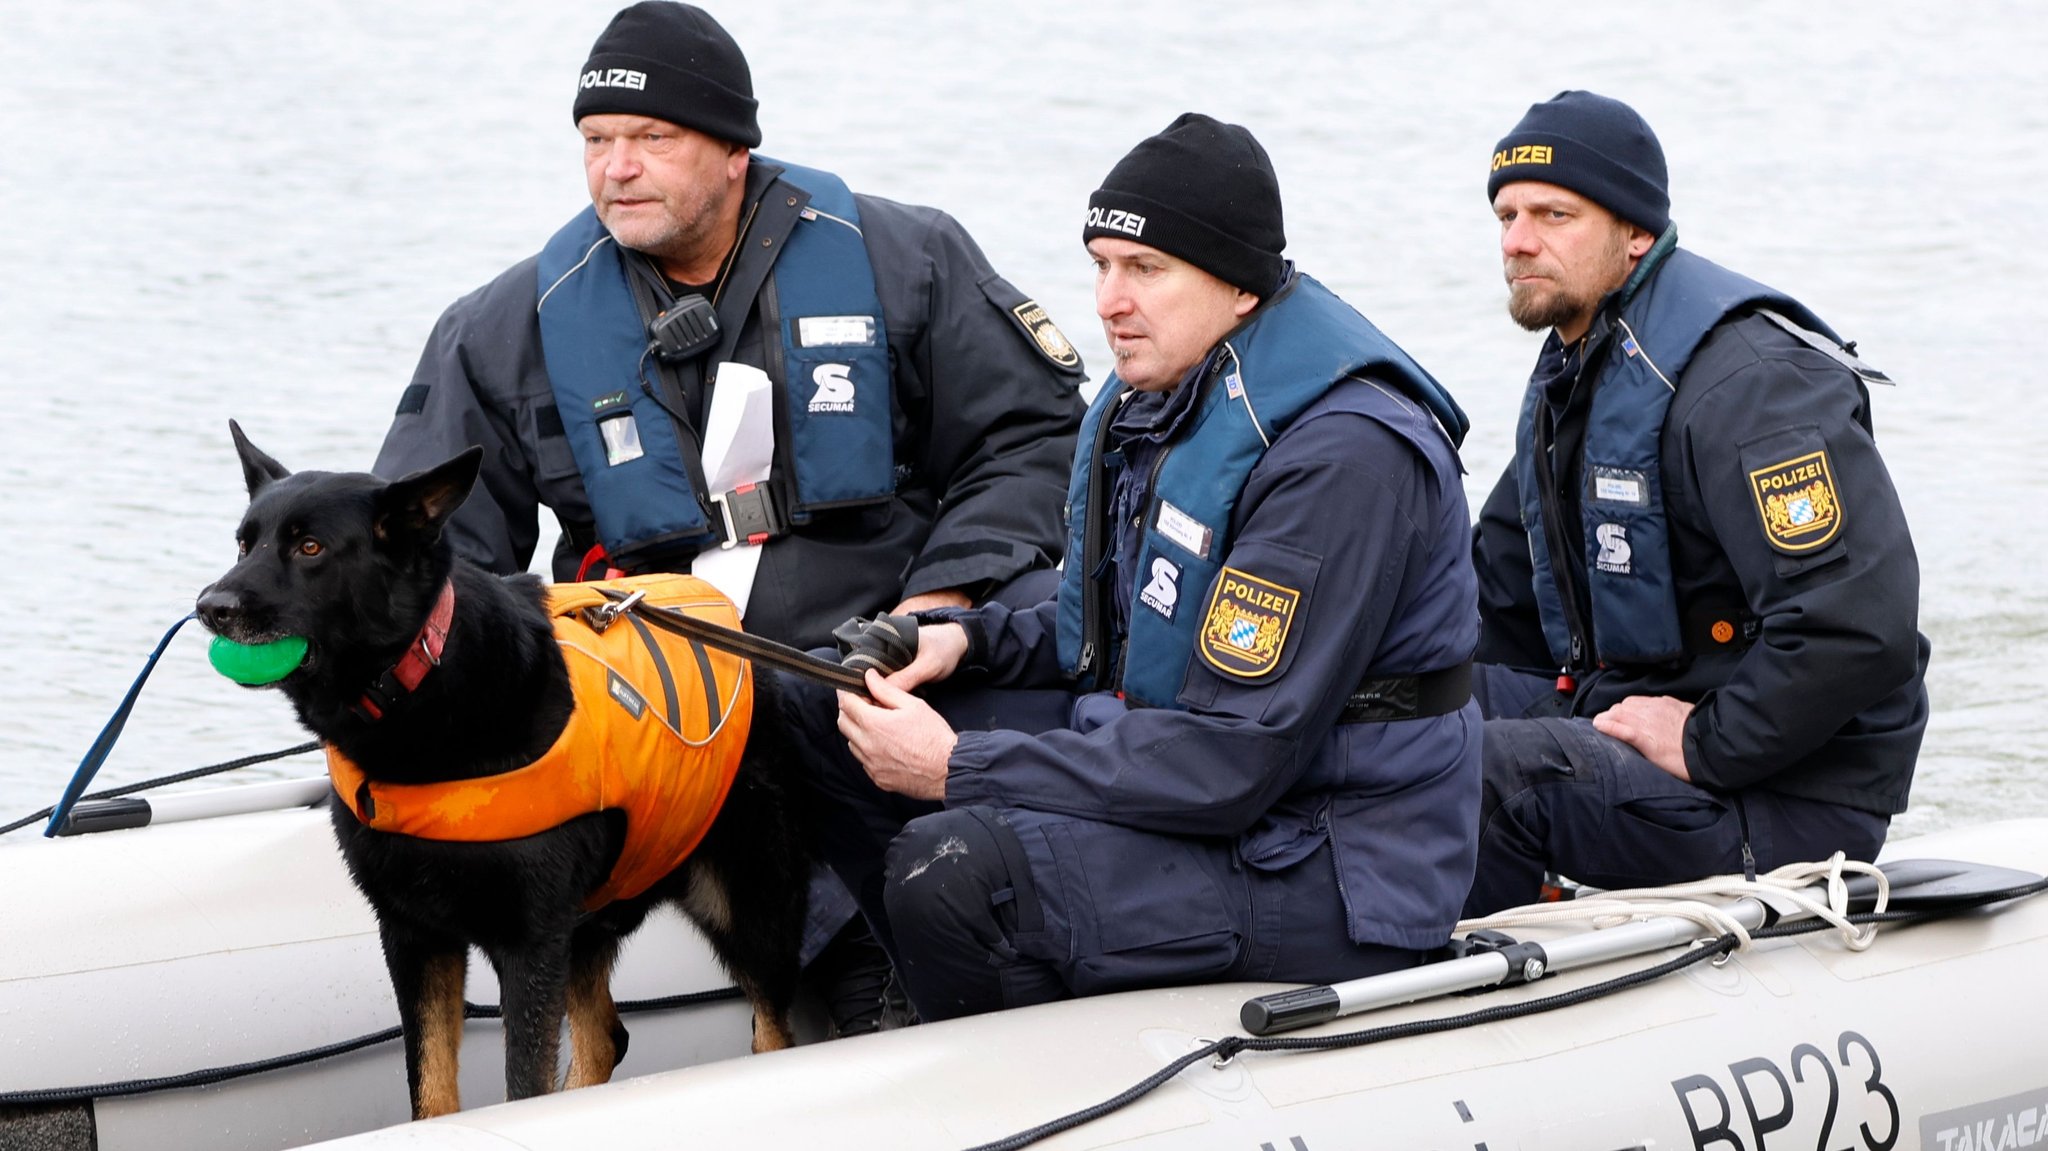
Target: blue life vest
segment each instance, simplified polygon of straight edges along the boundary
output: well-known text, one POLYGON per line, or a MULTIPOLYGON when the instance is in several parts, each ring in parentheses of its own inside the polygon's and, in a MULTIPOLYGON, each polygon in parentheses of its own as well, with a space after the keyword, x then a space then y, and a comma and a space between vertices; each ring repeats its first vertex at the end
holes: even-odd
MULTIPOLYGON (((1464 433, 1464 416, 1429 374, 1360 314, 1308 275, 1299 275, 1219 347, 1213 369, 1181 386, 1203 388, 1179 441, 1166 447, 1148 497, 1142 543, 1131 573, 1146 580, 1159 559, 1176 566, 1180 589, 1209 589, 1230 549, 1233 512, 1250 473, 1268 448, 1304 410, 1346 377, 1363 374, 1392 385, 1436 412, 1454 444, 1464 433), (1170 518, 1169 531, 1161 531, 1162 513, 1170 518)), ((1114 652, 1096 648, 1115 639, 1091 634, 1104 608, 1101 578, 1109 533, 1098 522, 1109 499, 1101 459, 1107 423, 1128 387, 1112 372, 1084 417, 1069 492, 1067 561, 1059 590, 1057 640, 1062 668, 1086 687, 1119 689, 1130 702, 1174 708, 1201 625, 1203 612, 1178 610, 1171 621, 1155 611, 1132 611, 1120 685, 1100 682, 1102 668, 1115 666, 1114 652)))
MULTIPOLYGON (((651 394, 649 333, 633 297, 618 246, 590 208, 558 231, 540 254, 538 315, 545 361, 562 422, 591 504, 599 536, 613 562, 629 567, 636 553, 702 549, 724 538, 701 484, 700 441, 651 394), (640 454, 608 452, 602 423, 629 416, 637 431, 640 454)), ((757 157, 754 162, 781 165, 785 182, 810 196, 757 300, 762 322, 781 329, 768 337, 768 375, 777 385, 775 486, 784 494, 791 522, 801 524, 816 510, 878 502, 894 493, 891 376, 887 331, 853 195, 837 176, 757 157)))
MULTIPOLYGON (((1759 307, 1775 310, 1839 343, 1833 332, 1792 298, 1684 250, 1670 247, 1624 289, 1623 302, 1600 367, 1583 369, 1595 383, 1585 431, 1579 491, 1584 549, 1581 566, 1591 606, 1592 658, 1602 664, 1668 663, 1685 653, 1663 496, 1661 434, 1682 371, 1710 332, 1732 313, 1759 307)), ((1520 415, 1514 464, 1522 518, 1531 545, 1535 594, 1547 645, 1560 667, 1572 668, 1571 634, 1549 549, 1537 472, 1536 423, 1545 400, 1543 381, 1532 379, 1520 415)))

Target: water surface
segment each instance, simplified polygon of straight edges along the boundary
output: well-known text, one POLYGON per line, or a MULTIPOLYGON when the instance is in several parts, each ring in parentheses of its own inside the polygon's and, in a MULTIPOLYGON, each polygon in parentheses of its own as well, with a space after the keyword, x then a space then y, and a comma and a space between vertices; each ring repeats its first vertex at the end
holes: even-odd
MULTIPOLYGON (((1948 10, 1911 3, 1462 5, 1078 3, 932 5, 869 2, 714 6, 752 58, 767 153, 838 171, 863 191, 942 206, 963 220, 1005 275, 1046 304, 1099 374, 1106 362, 1077 231, 1087 195, 1129 146, 1191 108, 1249 125, 1272 153, 1284 189, 1290 255, 1372 317, 1452 388, 1476 422, 1466 452, 1476 502, 1506 462, 1516 397, 1538 344, 1504 317, 1495 232, 1482 190, 1490 148, 1531 102, 1580 86, 1630 100, 1650 119, 1670 154, 1674 216, 1689 247, 1803 298, 1901 383, 1875 398, 1879 436, 1916 532, 1935 713, 1905 831, 2048 810, 2045 419, 2032 342, 2044 329, 2038 282, 2048 170, 2048 8, 2007 0, 1948 10)), ((570 105, 577 68, 616 4, 587 0, 428 5, 377 0, 277 4, 0 1, 0 523, 11 662, 0 704, 0 822, 50 801, 161 633, 233 557, 231 531, 244 500, 227 418, 292 467, 366 468, 439 309, 527 254, 585 201, 570 105)), ((207 669, 202 638, 191 628, 168 652, 103 780, 118 783, 302 740, 280 696, 236 688, 207 669)))

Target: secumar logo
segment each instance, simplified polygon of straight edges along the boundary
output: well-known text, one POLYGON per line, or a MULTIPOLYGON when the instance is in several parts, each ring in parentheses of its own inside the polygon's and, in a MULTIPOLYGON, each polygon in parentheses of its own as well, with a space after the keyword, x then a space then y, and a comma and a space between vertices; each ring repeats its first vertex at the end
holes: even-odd
POLYGON ((807 405, 807 411, 814 413, 846 413, 855 411, 856 389, 850 377, 851 365, 828 362, 815 368, 812 377, 817 389, 807 405))
POLYGON ((1553 161, 1553 147, 1548 145, 1522 145, 1498 150, 1492 155, 1491 171, 1497 171, 1504 167, 1523 164, 1540 165, 1550 165, 1553 161))

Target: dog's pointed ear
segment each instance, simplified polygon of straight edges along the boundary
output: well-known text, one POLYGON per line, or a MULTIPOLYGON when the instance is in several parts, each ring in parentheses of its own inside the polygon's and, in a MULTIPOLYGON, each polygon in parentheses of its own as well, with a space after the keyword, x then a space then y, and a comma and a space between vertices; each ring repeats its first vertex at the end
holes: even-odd
POLYGON ((440 464, 390 482, 377 497, 378 512, 375 529, 379 539, 388 539, 399 533, 422 534, 437 537, 446 521, 469 495, 478 477, 484 448, 473 445, 456 456, 440 464))
POLYGON ((230 419, 230 430, 242 467, 248 493, 252 498, 265 486, 290 475, 289 470, 254 445, 244 433, 237 422, 230 419))

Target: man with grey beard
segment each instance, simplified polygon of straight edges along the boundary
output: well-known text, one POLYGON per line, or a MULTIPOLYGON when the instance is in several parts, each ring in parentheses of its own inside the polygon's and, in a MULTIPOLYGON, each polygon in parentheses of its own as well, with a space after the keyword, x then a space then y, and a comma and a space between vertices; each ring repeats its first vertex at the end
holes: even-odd
MULTIPOLYGON (((701 576, 735 601, 749 632, 808 649, 831 645, 834 628, 850 618, 1008 598, 1033 604, 1051 589, 1064 546, 1060 511, 1081 412, 1082 361, 1040 306, 997 274, 968 233, 945 212, 852 192, 835 175, 764 157, 750 68, 737 43, 709 13, 688 4, 649 0, 620 10, 596 41, 570 89, 591 201, 535 255, 448 307, 401 398, 374 470, 400 477, 479 443, 487 449, 478 485, 446 529, 458 554, 494 572, 524 571, 532 560, 544 506, 562 526, 551 569, 557 581, 676 570, 701 576)), ((822 874, 813 901, 813 946, 848 924, 811 970, 839 970, 827 995, 840 1034, 876 1028, 887 962, 854 916, 852 901, 822 874)))
POLYGON ((1917 630, 1918 567, 1900 502, 1874 443, 1867 383, 1888 383, 1797 301, 1677 247, 1662 146, 1633 108, 1590 92, 1568 91, 1535 106, 1494 149, 1487 191, 1499 223, 1511 318, 1547 337, 1522 405, 1514 460, 1483 509, 1474 537, 1483 624, 1474 687, 1487 717, 1480 855, 1468 916, 1535 899, 1546 868, 1604 888, 1661 884, 1843 853, 1869 861, 1906 801, 1929 706, 1923 680, 1930 646, 1917 630))

